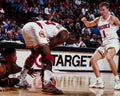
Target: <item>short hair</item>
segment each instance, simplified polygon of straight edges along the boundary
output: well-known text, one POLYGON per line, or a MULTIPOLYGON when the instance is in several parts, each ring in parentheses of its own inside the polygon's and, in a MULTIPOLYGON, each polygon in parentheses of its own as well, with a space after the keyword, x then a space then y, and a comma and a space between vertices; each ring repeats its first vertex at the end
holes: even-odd
POLYGON ((15 52, 17 50, 14 48, 3 48, 3 54, 4 56, 9 55, 15 52))
POLYGON ((108 10, 110 6, 108 2, 101 2, 99 5, 99 7, 103 7, 104 5, 108 10))

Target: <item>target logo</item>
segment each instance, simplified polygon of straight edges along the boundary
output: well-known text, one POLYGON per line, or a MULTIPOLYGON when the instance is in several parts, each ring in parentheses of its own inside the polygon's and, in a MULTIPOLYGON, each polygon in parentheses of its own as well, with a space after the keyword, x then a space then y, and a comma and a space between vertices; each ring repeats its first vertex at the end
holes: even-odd
POLYGON ((42 68, 43 63, 42 65, 42 59, 40 54, 35 61, 36 66, 40 68, 42 68))

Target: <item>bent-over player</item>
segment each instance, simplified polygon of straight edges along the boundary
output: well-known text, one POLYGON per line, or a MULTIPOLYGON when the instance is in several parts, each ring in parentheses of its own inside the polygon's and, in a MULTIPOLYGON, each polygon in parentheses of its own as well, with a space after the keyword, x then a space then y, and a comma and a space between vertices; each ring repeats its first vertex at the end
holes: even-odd
MULTIPOLYGON (((33 66, 34 62, 38 56, 39 55, 41 54, 43 66, 42 77, 43 82, 42 91, 47 92, 49 92, 55 94, 63 94, 63 92, 55 87, 55 86, 52 81, 53 76, 52 75, 52 65, 54 61, 54 57, 51 55, 51 51, 50 50, 56 46, 64 43, 65 42, 69 41, 73 42, 75 38, 69 38, 71 37, 67 29, 62 26, 62 25, 55 22, 47 21, 37 21, 33 22, 29 22, 23 26, 22 33, 25 41, 26 47, 31 49, 31 53, 29 57, 26 59, 23 71, 21 73, 21 78, 24 79, 25 79, 27 73, 30 67, 31 68, 33 66)), ((23 85, 24 85, 21 79, 20 86, 23 85)))

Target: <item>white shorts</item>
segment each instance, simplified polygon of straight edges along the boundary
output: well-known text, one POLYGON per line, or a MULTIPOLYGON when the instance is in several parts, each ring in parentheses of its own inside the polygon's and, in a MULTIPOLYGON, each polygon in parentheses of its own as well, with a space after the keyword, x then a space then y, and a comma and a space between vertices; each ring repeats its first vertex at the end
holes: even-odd
POLYGON ((108 49, 111 48, 115 48, 116 53, 117 55, 117 51, 118 52, 120 48, 120 44, 118 43, 120 43, 118 39, 113 39, 103 42, 103 46, 102 44, 101 46, 97 48, 97 50, 103 53, 108 49))
POLYGON ((44 32, 45 32, 44 28, 41 28, 40 26, 33 22, 28 22, 30 23, 25 24, 22 30, 23 37, 25 41, 26 47, 29 48, 35 48, 39 46, 40 45, 47 44, 48 42, 44 32))

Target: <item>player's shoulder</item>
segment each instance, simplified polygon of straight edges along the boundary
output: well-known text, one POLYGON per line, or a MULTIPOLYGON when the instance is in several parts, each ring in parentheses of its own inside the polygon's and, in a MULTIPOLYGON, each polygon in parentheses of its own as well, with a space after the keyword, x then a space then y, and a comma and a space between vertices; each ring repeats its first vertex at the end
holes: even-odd
POLYGON ((95 20, 98 21, 100 21, 98 20, 102 17, 100 16, 98 17, 96 17, 95 20))
POLYGON ((0 61, 0 69, 3 68, 5 68, 5 62, 4 61, 0 61))
POLYGON ((100 17, 96 17, 94 20, 95 23, 98 24, 98 22, 100 19, 100 17))
POLYGON ((0 78, 4 78, 2 77, 6 76, 7 70, 5 64, 4 65, 1 61, 0 66, 0 78))
POLYGON ((119 18, 115 17, 117 16, 112 15, 111 14, 110 19, 114 21, 119 18))

